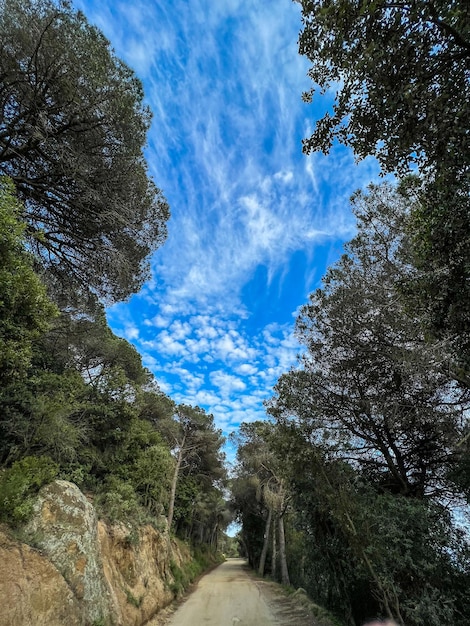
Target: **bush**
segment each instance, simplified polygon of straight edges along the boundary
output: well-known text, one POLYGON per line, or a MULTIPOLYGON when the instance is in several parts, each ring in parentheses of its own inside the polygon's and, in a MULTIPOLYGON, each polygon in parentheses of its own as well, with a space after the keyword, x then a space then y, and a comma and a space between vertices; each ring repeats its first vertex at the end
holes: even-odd
POLYGON ((112 522, 120 521, 127 522, 139 523, 141 510, 138 497, 131 483, 110 476, 105 483, 103 492, 98 494, 95 502, 98 512, 105 518, 112 522))
POLYGON ((34 497, 42 486, 51 482, 57 477, 59 466, 47 456, 36 457, 28 456, 14 463, 11 468, 2 471, 0 475, 0 519, 7 523, 14 524, 26 522, 32 514, 34 501, 34 497))

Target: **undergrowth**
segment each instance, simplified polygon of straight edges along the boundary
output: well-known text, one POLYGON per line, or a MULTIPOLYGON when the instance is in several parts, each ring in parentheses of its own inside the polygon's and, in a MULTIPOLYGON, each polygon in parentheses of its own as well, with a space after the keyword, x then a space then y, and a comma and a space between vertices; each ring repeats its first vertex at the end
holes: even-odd
POLYGON ((220 554, 212 552, 207 547, 199 546, 192 549, 191 560, 181 567, 173 560, 170 561, 170 568, 173 580, 169 583, 169 587, 174 594, 175 598, 181 595, 198 576, 212 567, 221 563, 224 559, 220 554))

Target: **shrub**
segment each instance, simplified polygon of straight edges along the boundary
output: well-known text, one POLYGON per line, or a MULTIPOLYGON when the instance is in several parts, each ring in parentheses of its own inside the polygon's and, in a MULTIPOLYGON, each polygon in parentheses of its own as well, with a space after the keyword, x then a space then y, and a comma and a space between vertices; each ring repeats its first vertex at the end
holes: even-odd
POLYGON ((95 502, 99 513, 111 522, 122 521, 139 522, 139 514, 141 510, 138 497, 133 487, 129 482, 121 480, 111 476, 106 481, 103 492, 98 495, 95 502))
POLYGON ((14 463, 11 468, 3 470, 0 476, 0 519, 6 523, 15 524, 27 521, 33 512, 34 497, 42 486, 51 482, 57 477, 59 466, 47 456, 36 457, 28 456, 14 463))

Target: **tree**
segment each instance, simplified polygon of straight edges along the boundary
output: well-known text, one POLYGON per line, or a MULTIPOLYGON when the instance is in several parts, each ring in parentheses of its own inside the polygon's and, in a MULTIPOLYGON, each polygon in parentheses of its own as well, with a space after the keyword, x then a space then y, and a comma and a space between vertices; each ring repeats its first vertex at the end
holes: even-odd
POLYGON ((27 371, 27 375, 4 386, 0 395, 0 463, 6 467, 28 455, 46 455, 62 465, 62 469, 69 468, 77 464, 82 456, 84 443, 90 435, 90 427, 81 419, 84 397, 87 391, 84 381, 76 371, 68 370, 58 373, 36 367, 33 362, 32 367, 27 371))
POLYGON ((409 302, 419 313, 424 331, 427 336, 450 342, 455 365, 453 369, 454 375, 461 386, 470 388, 470 308, 468 304, 470 296, 470 177, 459 182, 454 176, 451 170, 430 184, 423 184, 417 191, 418 202, 415 206, 409 228, 413 244, 413 262, 418 271, 402 288, 409 302))
MULTIPOLYGON (((314 133, 304 143, 305 151, 318 150, 328 152, 334 139, 350 145, 359 158, 375 153, 385 171, 406 171, 410 163, 415 162, 424 168, 451 168, 460 180, 469 166, 469 149, 470 87, 468 73, 470 69, 470 10, 467 2, 460 0, 363 0, 302 0, 302 19, 304 27, 299 39, 299 50, 313 63, 308 75, 324 93, 332 86, 336 91, 333 114, 327 113, 316 125, 314 133)), ((305 98, 310 100, 314 92, 314 87, 305 98)))
MULTIPOLYGON (((335 139, 351 147, 359 159, 375 154, 385 172, 406 173, 411 165, 418 164, 423 184, 415 190, 420 199, 414 208, 414 219, 411 224, 414 248, 414 263, 422 271, 418 280, 410 282, 407 290, 413 303, 422 313, 422 324, 426 334, 442 339, 451 338, 455 360, 459 362, 461 384, 470 387, 470 319, 467 303, 470 298, 469 264, 470 252, 470 26, 470 6, 465 0, 301 0, 304 27, 299 39, 299 50, 313 62, 309 74, 324 95, 331 87, 336 91, 332 112, 327 112, 317 123, 312 136, 304 141, 304 151, 320 150, 328 153, 335 139)), ((315 91, 314 87, 304 98, 310 102, 315 91)))
POLYGON ((32 348, 34 340, 47 330, 53 319, 57 314, 57 310, 47 297, 45 288, 33 270, 31 257, 25 249, 24 231, 25 227, 20 218, 22 208, 15 198, 13 185, 6 178, 0 178, 0 383, 3 388, 10 381, 23 377, 29 366, 32 355, 32 348))
POLYGON ((393 617, 397 623, 409 626, 466 623, 470 609, 467 598, 469 556, 467 540, 455 527, 445 505, 428 499, 423 500, 385 492, 349 462, 333 457, 310 440, 305 430, 291 422, 280 425, 276 454, 287 460, 285 470, 292 496, 293 524, 299 536, 296 545, 288 543, 293 585, 304 587, 315 601, 333 611, 344 624, 361 624, 374 615, 393 617))
POLYGON ((99 303, 95 303, 93 314, 89 312, 79 312, 73 309, 64 310, 51 326, 49 332, 41 338, 38 347, 37 359, 48 360, 43 365, 60 372, 62 368, 71 368, 77 370, 87 382, 94 386, 99 386, 113 369, 119 368, 124 372, 126 378, 136 386, 145 385, 153 378, 149 371, 142 366, 142 358, 133 345, 124 339, 117 337, 111 330, 107 322, 104 307, 99 303))
POLYGON ((176 462, 172 479, 168 512, 168 525, 171 530, 174 519, 175 509, 178 503, 178 484, 183 474, 194 490, 208 490, 214 483, 225 478, 225 469, 223 465, 223 458, 220 449, 224 441, 220 431, 214 428, 213 416, 206 413, 202 408, 185 405, 179 405, 176 410, 175 420, 167 436, 169 441, 173 440, 170 444, 176 455, 176 462))
MULTIPOLYGON (((271 546, 271 572, 276 577, 275 564, 279 556, 282 583, 288 585, 290 581, 287 560, 284 522, 289 499, 283 472, 283 462, 275 453, 273 444, 276 436, 276 429, 273 423, 257 421, 252 423, 241 423, 238 434, 232 438, 238 444, 237 455, 237 465, 234 495, 234 502, 242 522, 242 533, 248 536, 253 533, 253 525, 250 519, 253 515, 260 517, 264 520, 264 529, 262 541, 253 542, 253 537, 247 537, 246 545, 250 547, 254 544, 262 545, 260 553, 253 551, 252 560, 259 558, 257 569, 260 576, 264 575, 268 552, 271 546), (255 502, 247 502, 246 492, 250 493, 250 485, 254 491, 255 502), (244 492, 242 499, 239 492, 244 492), (244 488, 247 483, 248 489, 244 488)), ((259 533, 262 527, 258 523, 259 533)))
POLYGON ((277 458, 287 459, 285 470, 292 492, 296 519, 308 545, 309 559, 301 574, 330 607, 339 608, 350 623, 361 623, 367 616, 363 610, 382 613, 408 625, 453 623, 468 620, 469 610, 465 590, 468 581, 469 561, 468 542, 442 504, 446 500, 453 505, 461 501, 461 489, 450 474, 455 469, 464 483, 467 477, 460 449, 468 434, 468 390, 459 388, 452 371, 454 361, 450 341, 426 339, 419 316, 403 296, 402 287, 417 271, 412 262, 412 248, 407 226, 415 201, 412 180, 397 189, 389 185, 371 186, 368 193, 356 193, 352 205, 358 220, 358 234, 346 247, 346 254, 326 272, 322 288, 311 294, 309 303, 302 308, 297 323, 297 335, 305 347, 299 367, 282 376, 267 411, 276 418, 282 436, 276 437, 277 458))
POLYGON ((112 471, 122 479, 130 481, 143 504, 150 513, 161 515, 168 502, 171 478, 174 467, 174 460, 171 455, 169 447, 162 440, 161 436, 150 422, 140 419, 132 419, 124 441, 118 451, 115 466, 112 471))
POLYGON ((456 386, 449 373, 450 351, 444 342, 432 344, 424 341, 419 319, 403 303, 399 287, 412 268, 407 261, 409 246, 404 232, 407 199, 388 185, 371 188, 369 194, 356 194, 353 207, 358 218, 359 235, 347 245, 348 253, 328 271, 323 281, 323 287, 310 296, 310 303, 303 307, 297 322, 297 334, 307 350, 302 359, 303 367, 281 377, 277 387, 278 398, 271 404, 270 412, 277 417, 293 416, 309 430, 313 441, 318 442, 332 455, 350 459, 386 490, 419 497, 453 488, 445 482, 445 474, 455 461, 456 446, 465 428, 465 413, 469 400, 456 386))
POLYGON ((231 490, 231 505, 236 517, 241 526, 239 537, 242 553, 248 560, 251 567, 258 570, 264 542, 264 537, 266 529, 266 507, 259 497, 259 479, 250 471, 241 471, 238 467, 236 476, 232 479, 230 484, 231 490))
POLYGON ((75 283, 91 289, 108 301, 119 300, 138 290, 148 272, 148 256, 165 238, 168 207, 160 192, 149 178, 143 152, 151 115, 143 100, 142 86, 131 70, 116 57, 101 32, 89 24, 82 13, 73 11, 67 2, 55 3, 51 0, 0 0, 0 171, 11 177, 25 206, 24 216, 31 248, 44 266, 65 284, 75 283))

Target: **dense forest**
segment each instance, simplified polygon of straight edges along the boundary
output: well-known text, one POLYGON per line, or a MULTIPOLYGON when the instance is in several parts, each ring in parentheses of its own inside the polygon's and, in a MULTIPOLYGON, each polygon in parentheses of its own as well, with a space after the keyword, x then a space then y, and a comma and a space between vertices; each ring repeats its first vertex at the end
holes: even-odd
POLYGON ((303 589, 343 625, 358 626, 373 615, 393 619, 401 626, 470 625, 470 544, 466 517, 470 495, 470 145, 470 6, 463 0, 303 0, 299 51, 311 61, 312 90, 304 95, 306 103, 333 89, 336 100, 304 141, 304 152, 329 151, 336 141, 351 147, 358 159, 376 156, 386 180, 354 195, 351 201, 358 231, 298 315, 295 332, 303 347, 297 367, 281 376, 266 407, 267 420, 244 424, 230 437, 237 448, 236 464, 230 477, 224 459, 224 439, 211 414, 196 406, 178 405, 164 393, 132 344, 114 335, 106 320, 106 307, 138 291, 149 275, 149 257, 165 241, 169 207, 153 182, 143 154, 151 118, 139 79, 115 54, 102 33, 68 4, 45 0, 0 0, 0 521, 15 528, 29 518, 37 489, 57 477, 74 482, 91 497, 103 517, 137 526, 147 523, 215 549, 233 515, 240 522, 239 546, 258 573, 303 589))
POLYGON ((311 62, 310 76, 315 85, 304 97, 307 102, 330 89, 337 91, 333 108, 318 121, 312 135, 304 140, 304 151, 329 151, 335 140, 352 147, 358 159, 374 154, 391 180, 355 194, 350 203, 357 220, 357 235, 349 242, 341 259, 329 268, 321 284, 301 310, 295 325, 303 349, 298 366, 281 377, 268 404, 269 421, 243 425, 237 437, 239 459, 232 491, 242 526, 241 540, 252 565, 287 584, 304 587, 315 600, 332 611, 341 623, 356 625, 376 615, 393 619, 402 626, 470 624, 469 583, 470 570, 469 531, 464 521, 469 502, 470 302, 470 133, 470 8, 467 2, 431 0, 401 1, 305 0, 301 2, 303 25, 299 41, 300 50, 311 62))
POLYGON ((142 86, 132 71, 115 56, 102 33, 68 5, 42 0, 0 2, 0 94, 2 115, 0 125, 0 416, 0 518, 13 526, 27 520, 37 488, 57 477, 72 481, 91 495, 102 516, 134 525, 152 523, 161 530, 167 526, 180 537, 215 547, 229 520, 224 489, 226 482, 222 434, 215 426, 213 416, 196 406, 177 405, 163 393, 132 344, 114 335, 106 321, 104 306, 127 297, 139 289, 148 274, 149 255, 166 239, 167 202, 149 177, 143 152, 151 116, 144 104, 142 86))

